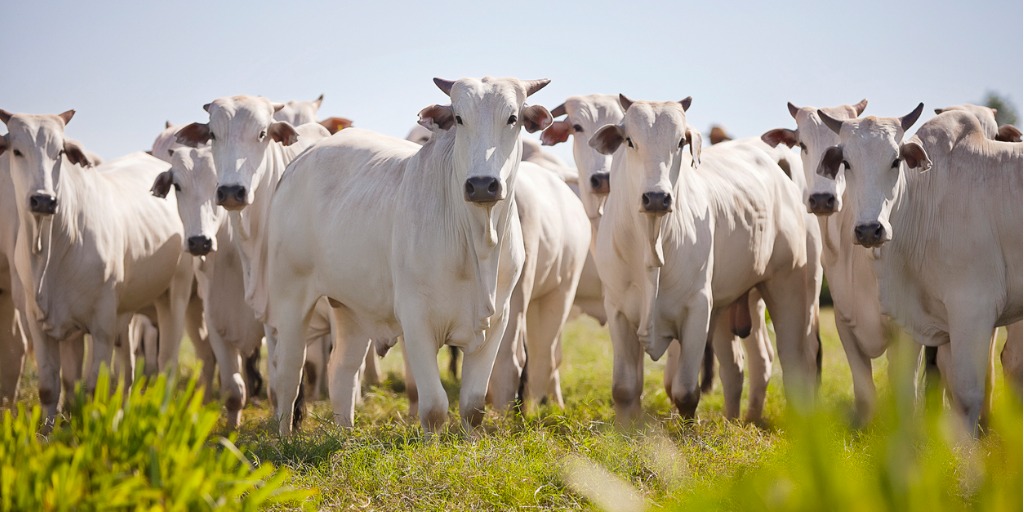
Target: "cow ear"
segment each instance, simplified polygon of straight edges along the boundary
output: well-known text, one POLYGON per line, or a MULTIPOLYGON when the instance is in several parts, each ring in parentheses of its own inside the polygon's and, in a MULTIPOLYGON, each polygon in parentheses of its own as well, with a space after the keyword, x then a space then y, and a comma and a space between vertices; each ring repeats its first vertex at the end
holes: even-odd
POLYGON ((843 164, 845 158, 843 152, 842 146, 832 146, 825 152, 819 165, 816 171, 817 174, 834 180, 839 170, 839 166, 843 164))
POLYGON ((910 141, 903 143, 900 147, 900 158, 905 162, 908 167, 916 169, 922 172, 928 171, 931 167, 932 163, 923 147, 917 141, 910 141))
POLYGON ((68 124, 75 114, 75 110, 72 109, 57 115, 63 122, 65 126, 68 124))
POLYGON ((84 167, 91 167, 95 164, 86 155, 83 148, 76 142, 65 139, 63 149, 64 147, 64 154, 70 163, 84 167))
POLYGON ((686 144, 689 145, 692 159, 692 167, 697 168, 700 164, 702 145, 702 137, 699 131, 687 127, 686 134, 686 144))
POLYGON ((606 125, 600 129, 593 135, 589 141, 589 145, 601 154, 610 155, 614 154, 624 140, 623 132, 621 127, 617 125, 606 125))
POLYGON ((996 140, 1006 142, 1022 142, 1022 131, 1013 125, 1006 124, 999 127, 998 132, 996 136, 996 140))
POLYGON ((760 137, 762 141, 770 146, 775 147, 782 143, 786 144, 790 149, 799 143, 798 133, 793 130, 781 128, 769 130, 760 137))
POLYGON ((721 126, 715 125, 711 128, 709 135, 709 140, 712 145, 728 141, 733 140, 733 138, 727 134, 725 130, 721 126))
POLYGON ((273 140, 278 142, 285 146, 289 146, 298 141, 299 135, 293 126, 287 122, 273 122, 268 128, 268 134, 273 140))
POLYGON ((151 188, 151 192, 153 196, 161 198, 166 198, 173 183, 173 176, 171 170, 167 170, 158 174, 151 188))
POLYGON ((318 110, 319 110, 321 106, 324 99, 324 94, 320 94, 313 102, 318 110))
POLYGON ((552 124, 553 118, 548 110, 544 107, 540 105, 531 105, 529 106, 524 106, 521 111, 521 116, 524 128, 530 133, 534 133, 547 128, 552 124))
POLYGON ((567 120, 563 120, 554 122, 540 134, 541 141, 543 146, 550 146, 567 141, 572 129, 571 123, 567 120))
POLYGON ((331 117, 319 122, 323 126, 332 134, 334 134, 343 129, 351 127, 353 123, 351 120, 341 117, 331 117))
MULTIPOLYGON (((450 129, 455 122, 454 113, 451 106, 434 104, 423 109, 418 114, 418 123, 432 132, 445 131, 450 129)), ((436 81, 441 79, 434 79, 436 81)))
POLYGON ((194 122, 182 128, 176 132, 176 142, 191 147, 198 147, 209 142, 213 136, 207 123, 194 122))

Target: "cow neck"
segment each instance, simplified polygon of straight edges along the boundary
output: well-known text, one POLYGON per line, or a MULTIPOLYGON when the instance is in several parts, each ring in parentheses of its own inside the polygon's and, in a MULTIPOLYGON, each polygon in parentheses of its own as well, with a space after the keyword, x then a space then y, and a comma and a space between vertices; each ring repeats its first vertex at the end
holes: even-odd
POLYGON ((501 249, 508 238, 511 225, 511 214, 515 211, 514 186, 522 154, 521 141, 517 140, 510 161, 513 167, 508 180, 509 193, 506 199, 486 208, 469 203, 464 199, 464 187, 469 165, 454 155, 455 130, 448 130, 440 136, 434 149, 436 156, 428 161, 440 167, 425 175, 438 176, 442 179, 441 187, 444 192, 444 200, 441 206, 446 208, 440 217, 445 219, 445 232, 453 247, 464 246, 469 251, 480 290, 480 298, 474 302, 479 305, 476 314, 479 326, 485 329, 489 328, 489 320, 497 311, 496 298, 501 249))

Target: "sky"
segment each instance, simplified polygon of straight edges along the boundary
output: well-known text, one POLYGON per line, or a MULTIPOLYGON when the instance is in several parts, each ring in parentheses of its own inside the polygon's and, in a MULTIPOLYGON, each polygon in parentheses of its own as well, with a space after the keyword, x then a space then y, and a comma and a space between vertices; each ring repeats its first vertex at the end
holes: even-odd
MULTIPOLYGON (((529 101, 552 108, 574 94, 623 93, 634 99, 675 100, 693 96, 687 120, 703 132, 716 122, 736 136, 756 136, 771 128, 795 126, 785 104, 824 106, 870 100, 866 115, 901 116, 924 101, 927 121, 934 108, 981 100, 991 90, 1022 110, 1024 24, 1021 1, 779 1, 775 2, 617 1, 393 1, 321 2, 202 1, 192 2, 31 1, 4 3, 0 47, 0 108, 13 112, 54 113, 77 109, 66 133, 106 159, 149 148, 167 120, 177 124, 208 120, 201 106, 217 97, 241 94, 263 95, 277 102, 326 95, 320 117, 344 116, 360 127, 404 138, 421 108, 447 99, 430 81, 435 76, 451 79, 489 75, 552 80, 529 101)), ((571 162, 571 150, 563 143, 555 153, 571 162)))

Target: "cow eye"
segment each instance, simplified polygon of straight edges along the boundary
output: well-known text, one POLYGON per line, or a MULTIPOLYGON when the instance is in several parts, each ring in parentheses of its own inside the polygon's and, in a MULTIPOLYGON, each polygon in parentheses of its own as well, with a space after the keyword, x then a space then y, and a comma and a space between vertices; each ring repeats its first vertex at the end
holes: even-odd
POLYGON ((682 138, 678 144, 678 146, 680 149, 684 147, 686 144, 686 137, 682 138))
POLYGON ((180 192, 181 190, 181 188, 179 184, 177 183, 172 183, 173 187, 175 191, 180 192))
POLYGON ((216 138, 213 132, 211 130, 209 133, 209 138, 212 142, 212 140, 216 140, 216 138))
POLYGON ((582 126, 578 124, 574 124, 572 127, 575 132, 580 133, 584 131, 583 127, 582 126))
POLYGON ((14 155, 18 157, 22 157, 24 155, 18 150, 16 148, 13 152, 14 155))
POLYGON ((799 142, 799 147, 800 147, 803 153, 807 153, 807 148, 805 144, 801 142, 800 144, 799 142))
POLYGON ((847 160, 843 160, 842 163, 848 171, 849 169, 850 171, 851 167, 847 160))
POLYGON ((258 138, 261 141, 266 137, 267 133, 267 131, 265 130, 263 130, 259 133, 258 138))
POLYGON ((461 116, 456 115, 455 118, 457 124, 462 125, 463 125, 463 121, 461 117, 461 116))
POLYGON ((513 114, 509 116, 507 123, 510 125, 516 124, 517 120, 518 120, 517 116, 513 114))
POLYGON ((627 145, 631 148, 635 148, 635 147, 631 138, 627 137, 626 140, 627 145))
POLYGON ((64 149, 60 149, 57 154, 57 158, 59 158, 65 154, 65 150, 64 149))
POLYGON ((892 164, 891 168, 893 169, 897 169, 899 166, 900 162, 899 158, 896 158, 892 164))

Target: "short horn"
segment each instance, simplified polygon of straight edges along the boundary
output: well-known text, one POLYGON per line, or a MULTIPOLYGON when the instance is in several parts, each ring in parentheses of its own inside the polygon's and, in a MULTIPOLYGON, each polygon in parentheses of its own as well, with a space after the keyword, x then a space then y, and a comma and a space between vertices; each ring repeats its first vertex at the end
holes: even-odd
POLYGON ((624 111, 627 110, 633 104, 633 100, 630 99, 623 94, 619 93, 619 99, 620 105, 624 111))
POLYGON ((842 127, 843 123, 842 121, 835 119, 831 117, 823 111, 819 109, 817 112, 819 116, 822 120, 826 126, 838 135, 842 127))
POLYGON ((432 80, 438 88, 447 95, 450 96, 452 88, 455 82, 448 80, 436 77, 432 80))
POLYGON ((923 101, 910 113, 900 118, 900 123, 903 130, 906 131, 918 120, 923 111, 924 106, 923 101))
POLYGON ((800 109, 791 102, 787 102, 788 109, 792 117, 795 119, 799 110, 800 109))
POLYGON ((566 115, 565 102, 553 108, 550 112, 553 118, 557 118, 566 115))

